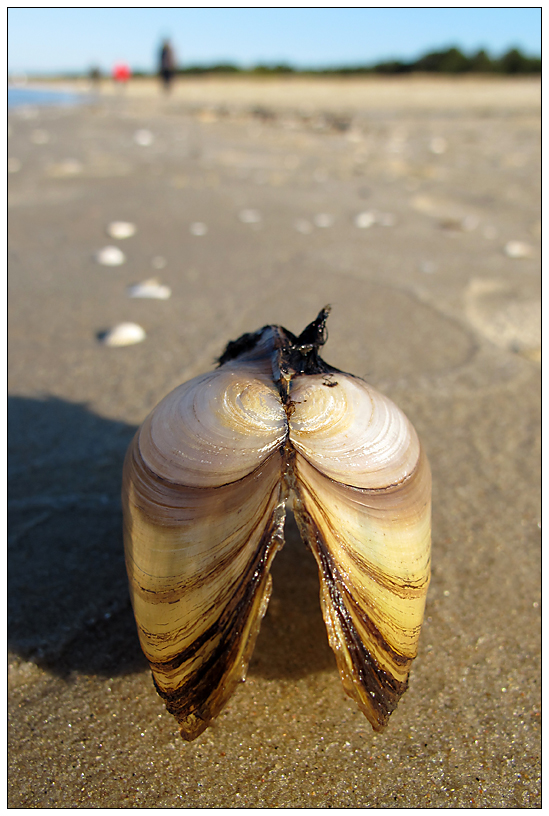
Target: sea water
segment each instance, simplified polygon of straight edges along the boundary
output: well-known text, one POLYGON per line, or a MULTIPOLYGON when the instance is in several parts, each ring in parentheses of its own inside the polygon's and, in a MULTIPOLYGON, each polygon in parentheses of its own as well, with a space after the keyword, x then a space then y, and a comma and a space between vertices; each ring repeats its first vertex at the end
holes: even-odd
POLYGON ((30 106, 74 105, 86 101, 88 97, 84 94, 80 94, 67 91, 58 90, 21 87, 8 87, 8 109, 19 107, 30 106))

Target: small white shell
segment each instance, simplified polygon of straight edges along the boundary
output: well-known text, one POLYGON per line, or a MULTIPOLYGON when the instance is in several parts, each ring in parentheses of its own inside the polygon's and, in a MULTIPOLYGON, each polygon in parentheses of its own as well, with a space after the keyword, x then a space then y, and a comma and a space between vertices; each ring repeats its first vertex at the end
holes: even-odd
POLYGON ((297 219, 294 223, 294 228, 299 232, 305 235, 309 234, 314 230, 313 225, 308 220, 304 219, 297 219))
POLYGON ((171 298, 171 288, 162 284, 155 278, 151 278, 129 287, 128 290, 128 297, 135 298, 160 299, 162 300, 171 298))
POLYGON ((429 148, 432 153, 436 155, 441 155, 445 153, 447 149, 447 141, 444 137, 436 136, 431 139, 429 144, 429 148))
POLYGON ((146 334, 143 328, 137 324, 129 322, 125 322, 115 326, 104 335, 102 339, 103 344, 110 347, 121 347, 136 344, 141 342, 145 339, 146 334))
POLYGON ((380 226, 387 227, 392 227, 395 225, 396 221, 395 215, 391 213, 378 213, 376 216, 376 221, 380 226))
POLYGON ((47 166, 47 174, 52 177, 57 177, 59 178, 75 176, 81 174, 84 168, 82 162, 77 159, 72 158, 68 158, 57 163, 47 166))
POLYGON ((255 209, 244 209, 238 214, 239 220, 243 223, 252 224, 259 223, 262 219, 261 213, 255 209))
POLYGON ((322 228, 328 228, 334 225, 335 219, 333 215, 326 213, 321 213, 314 216, 314 222, 317 227, 322 228))
POLYGON ((374 213, 370 211, 366 211, 358 214, 355 218, 355 224, 358 228, 363 229, 369 228, 374 225, 376 221, 376 217, 374 213))
POLYGON ((515 259, 524 259, 533 257, 533 248, 527 243, 519 241, 509 241, 504 248, 504 253, 509 257, 515 259))
POLYGON ((116 221, 110 223, 107 228, 107 232, 112 238, 120 240, 132 237, 136 232, 136 225, 130 222, 116 221))
POLYGON ((125 262, 126 258, 125 254, 117 247, 113 246, 107 246, 98 251, 96 255, 96 259, 99 264, 110 266, 117 266, 122 264, 125 262))
POLYGON ((154 139, 153 135, 150 130, 144 129, 140 129, 135 132, 133 137, 135 143, 139 145, 144 147, 149 146, 153 143, 154 139))
POLYGON ((190 231, 192 235, 198 236, 202 236, 206 234, 208 230, 206 224, 202 222, 195 222, 190 225, 190 231))

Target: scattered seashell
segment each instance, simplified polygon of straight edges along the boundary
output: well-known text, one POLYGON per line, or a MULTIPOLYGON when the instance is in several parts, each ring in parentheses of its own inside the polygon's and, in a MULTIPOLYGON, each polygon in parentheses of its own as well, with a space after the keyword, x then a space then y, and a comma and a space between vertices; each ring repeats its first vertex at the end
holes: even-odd
POLYGON ((446 152, 447 148, 447 140, 443 137, 434 137, 430 140, 429 147, 430 150, 433 154, 440 155, 446 152))
POLYGON ((238 213, 239 220, 243 223, 252 224, 259 223, 262 219, 261 213, 255 209, 243 209, 238 213))
POLYGON ((136 232, 136 225, 130 222, 116 221, 110 223, 107 228, 107 232, 112 238, 120 240, 132 237, 136 232))
POLYGON ((79 160, 70 158, 51 165, 47 169, 48 175, 52 177, 68 177, 81 174, 83 170, 83 165, 79 160))
POLYGON ((133 285, 128 288, 128 293, 129 297, 135 298, 168 299, 171 295, 171 289, 167 285, 163 285, 155 278, 151 278, 134 285, 133 285))
POLYGON ((34 144, 39 145, 45 144, 49 142, 50 138, 48 132, 42 129, 37 129, 32 132, 31 136, 31 140, 34 144))
POLYGON ((117 247, 111 246, 107 246, 97 252, 96 257, 97 262, 103 265, 110 266, 117 266, 122 264, 125 262, 126 258, 123 252, 117 247))
POLYGON ((509 241, 504 248, 504 252, 509 258, 518 259, 525 259, 533 257, 534 253, 533 247, 525 242, 517 241, 509 241))
POLYGON ((83 169, 82 162, 76 159, 71 159, 69 158, 60 163, 57 168, 59 175, 78 175, 82 173, 83 169))
POLYGON ((355 218, 355 225, 359 228, 364 229, 369 228, 374 225, 376 221, 376 217, 374 213, 370 211, 366 211, 358 214, 355 218))
POLYGON ((21 162, 18 158, 12 157, 8 159, 7 165, 8 173, 14 173, 19 172, 22 166, 21 162))
POLYGON ((477 228, 480 222, 478 217, 474 215, 466 215, 468 216, 454 218, 450 217, 444 218, 439 222, 439 226, 443 229, 457 231, 470 232, 477 228))
POLYGON ((117 325, 109 331, 105 333, 101 340, 103 344, 112 347, 121 347, 136 344, 141 342, 146 338, 146 334, 143 328, 137 324, 129 322, 125 322, 117 325))
POLYGON ((139 145, 144 147, 149 146, 153 143, 154 139, 153 135, 150 130, 144 129, 138 129, 134 134, 133 138, 135 143, 139 145))
POLYGON ((396 223, 396 218, 394 214, 390 213, 378 213, 376 216, 376 221, 380 226, 387 227, 393 227, 396 223))
POLYGON ((308 220, 304 219, 298 219, 294 222, 294 226, 297 231, 303 234, 309 234, 313 231, 314 227, 308 220))
POLYGON ((419 269, 423 274, 433 274, 437 271, 437 267, 435 263, 431 261, 426 260, 419 263, 419 269))
POLYGON ((154 258, 153 256, 151 263, 152 267, 159 270, 165 268, 167 263, 166 259, 162 256, 155 256, 154 258))
POLYGON ((190 231, 192 235, 199 236, 204 236, 207 232, 207 225, 202 222, 195 222, 190 225, 190 231))
POLYGON ((317 227, 322 228, 328 228, 334 225, 335 219, 333 215, 325 213, 321 213, 314 216, 314 223, 317 227))
POLYGON ((194 740, 223 708, 246 670, 270 595, 272 559, 283 544, 286 500, 293 493, 293 508, 302 535, 315 557, 319 569, 323 615, 346 693, 354 699, 377 732, 383 729, 407 686, 411 663, 416 655, 430 572, 430 469, 414 428, 396 405, 359 378, 334 369, 320 358, 319 349, 325 342, 329 306, 298 337, 279 326, 270 325, 228 344, 216 370, 188 381, 166 396, 141 425, 125 457, 122 492, 127 573, 141 646, 150 663, 157 690, 180 725, 182 738, 194 740))

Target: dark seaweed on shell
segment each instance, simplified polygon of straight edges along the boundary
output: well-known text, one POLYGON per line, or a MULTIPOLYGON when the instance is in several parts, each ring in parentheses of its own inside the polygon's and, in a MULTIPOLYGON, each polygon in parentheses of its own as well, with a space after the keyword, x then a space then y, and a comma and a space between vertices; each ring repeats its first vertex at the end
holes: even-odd
POLYGON ((284 374, 290 377, 303 374, 313 374, 339 372, 339 370, 326 363, 319 355, 319 348, 325 344, 328 338, 326 327, 326 321, 332 308, 328 305, 321 310, 316 318, 297 336, 282 326, 267 325, 253 333, 246 333, 236 340, 228 343, 226 349, 217 361, 220 367, 226 363, 237 359, 244 354, 251 352, 256 347, 266 331, 270 331, 277 336, 278 341, 272 352, 277 355, 278 369, 284 374))

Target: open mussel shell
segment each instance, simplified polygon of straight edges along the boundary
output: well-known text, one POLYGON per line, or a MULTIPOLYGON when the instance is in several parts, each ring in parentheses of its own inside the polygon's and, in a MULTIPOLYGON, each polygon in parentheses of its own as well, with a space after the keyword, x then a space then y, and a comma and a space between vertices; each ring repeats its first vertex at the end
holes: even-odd
POLYGON ((279 326, 268 326, 228 344, 216 370, 181 385, 161 401, 138 430, 125 458, 123 482, 124 532, 129 586, 142 648, 151 666, 156 688, 180 724, 182 737, 192 740, 215 718, 245 674, 271 590, 270 566, 282 543, 286 499, 293 492, 295 514, 302 536, 314 554, 319 568, 323 617, 346 692, 354 698, 376 731, 383 728, 406 688, 411 662, 416 655, 430 572, 430 470, 414 428, 394 403, 357 377, 338 371, 324 362, 318 352, 325 339, 326 308, 298 337, 279 326))

